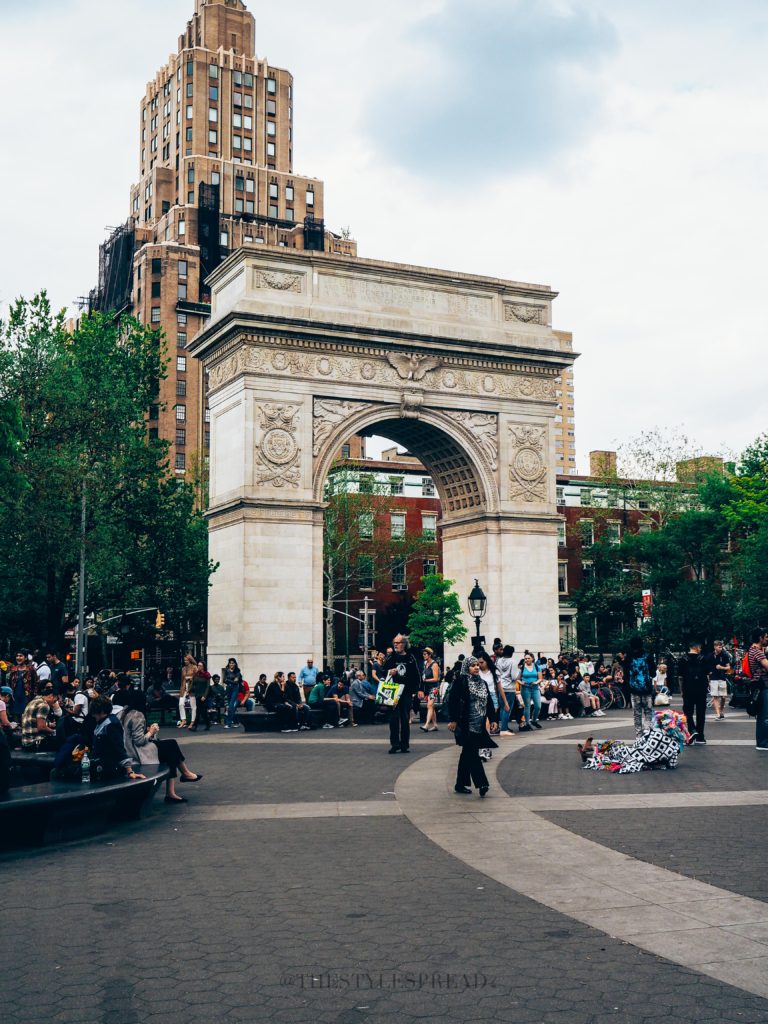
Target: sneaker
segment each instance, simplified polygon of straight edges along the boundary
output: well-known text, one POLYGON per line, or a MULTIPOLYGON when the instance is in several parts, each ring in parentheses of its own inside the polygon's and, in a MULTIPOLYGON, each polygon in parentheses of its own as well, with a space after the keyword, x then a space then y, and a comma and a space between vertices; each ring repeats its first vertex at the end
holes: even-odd
POLYGON ((702 737, 702 738, 697 737, 695 741, 695 745, 706 745, 707 741, 702 737))
POLYGON ((509 730, 504 730, 499 733, 499 735, 504 736, 512 736, 515 734, 509 730))
POLYGON ((340 718, 339 721, 339 726, 342 726, 347 724, 349 720, 350 719, 344 718, 340 718))
POLYGON ((280 731, 283 734, 287 734, 298 733, 300 729, 285 729, 280 731))
POLYGON ((559 714, 557 717, 558 720, 561 721, 566 719, 566 716, 563 714, 559 714))
POLYGON ((768 751, 768 746, 766 746, 756 745, 756 749, 759 750, 764 751, 768 751))
POLYGON ((228 725, 224 725, 224 727, 223 728, 227 730, 231 729, 232 728, 228 725))
POLYGON ((327 723, 322 726, 322 729, 327 730, 332 729, 335 727, 329 723, 327 723))
POLYGON ((541 724, 537 721, 533 721, 532 724, 533 728, 538 729, 536 730, 541 730, 542 728, 541 724))
POLYGON ((301 726, 299 731, 310 731, 311 727, 306 725, 302 725, 304 726, 301 726))

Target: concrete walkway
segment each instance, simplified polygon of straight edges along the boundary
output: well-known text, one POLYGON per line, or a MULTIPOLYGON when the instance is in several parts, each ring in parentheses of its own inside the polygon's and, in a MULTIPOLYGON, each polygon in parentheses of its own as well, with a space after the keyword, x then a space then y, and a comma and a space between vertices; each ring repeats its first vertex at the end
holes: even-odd
MULTIPOLYGON (((575 834, 539 816, 535 811, 557 809, 552 801, 561 801, 560 808, 592 810, 628 806, 632 808, 732 804, 766 804, 766 792, 675 794, 547 798, 512 798, 503 792, 497 782, 497 767, 502 761, 531 746, 558 742, 543 733, 518 736, 501 747, 487 768, 492 789, 486 801, 455 795, 453 789, 458 749, 438 751, 403 772, 396 784, 396 798, 405 815, 427 838, 464 863, 518 893, 571 918, 646 951, 759 996, 768 997, 768 905, 630 857, 575 834), (541 876, 542 865, 546 865, 547 885, 528 888, 527 881, 541 876)), ((558 729, 558 736, 585 736, 584 723, 558 729)), ((573 771, 580 771, 575 755, 573 771)))

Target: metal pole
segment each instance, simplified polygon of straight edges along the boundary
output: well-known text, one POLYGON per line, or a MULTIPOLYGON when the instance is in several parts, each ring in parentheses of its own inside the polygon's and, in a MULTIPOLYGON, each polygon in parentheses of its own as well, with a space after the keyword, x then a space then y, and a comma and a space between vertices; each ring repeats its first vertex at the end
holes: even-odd
POLYGON ((366 679, 368 676, 369 646, 369 630, 368 595, 366 595, 364 602, 364 670, 366 674, 366 679))
POLYGON ((80 554, 78 614, 76 665, 75 671, 78 678, 82 680, 85 668, 85 654, 84 649, 85 635, 85 546, 87 505, 86 482, 85 474, 82 481, 81 508, 80 554))

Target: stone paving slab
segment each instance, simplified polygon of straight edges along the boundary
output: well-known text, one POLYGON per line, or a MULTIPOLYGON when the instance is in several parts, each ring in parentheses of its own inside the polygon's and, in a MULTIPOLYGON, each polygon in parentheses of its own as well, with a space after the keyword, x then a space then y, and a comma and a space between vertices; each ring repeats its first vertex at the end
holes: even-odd
POLYGON ((0 956, 15 967, 0 977, 3 1018, 11 1024, 77 1024, 216 1024, 233 1021, 263 1024, 409 1024, 442 1020, 454 1024, 475 1021, 531 1024, 649 1024, 666 1018, 680 1024, 708 1021, 764 1022, 768 1017, 768 1000, 752 997, 711 978, 653 957, 546 908, 471 869, 432 844, 404 819, 282 821, 196 823, 173 813, 154 834, 134 827, 103 841, 66 848, 56 858, 55 878, 64 896, 55 908, 28 897, 51 886, 50 855, 42 852, 4 866, 4 917, 19 924, 0 933, 0 956))
POLYGON ((528 745, 503 762, 498 777, 505 791, 512 797, 545 796, 598 796, 613 794, 702 792, 768 788, 768 758, 753 749, 740 747, 688 747, 682 753, 678 768, 673 771, 659 771, 620 776, 605 772, 583 771, 574 737, 573 747, 550 743, 528 745))
MULTIPOLYGON (((541 816, 565 829, 646 863, 663 867, 751 899, 768 901, 768 875, 765 871, 765 859, 768 848, 768 821, 764 807, 723 807, 716 808, 697 807, 693 808, 626 810, 594 810, 590 813, 541 811, 541 816)), ((718 923, 726 924, 722 907, 715 910, 718 923)))

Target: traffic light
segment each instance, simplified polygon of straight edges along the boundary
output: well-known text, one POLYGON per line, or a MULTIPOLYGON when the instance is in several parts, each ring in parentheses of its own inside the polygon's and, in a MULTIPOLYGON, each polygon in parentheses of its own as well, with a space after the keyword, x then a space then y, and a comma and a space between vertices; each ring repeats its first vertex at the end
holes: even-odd
POLYGON ((158 610, 156 617, 155 628, 156 630, 160 630, 164 627, 165 623, 165 615, 158 610))

